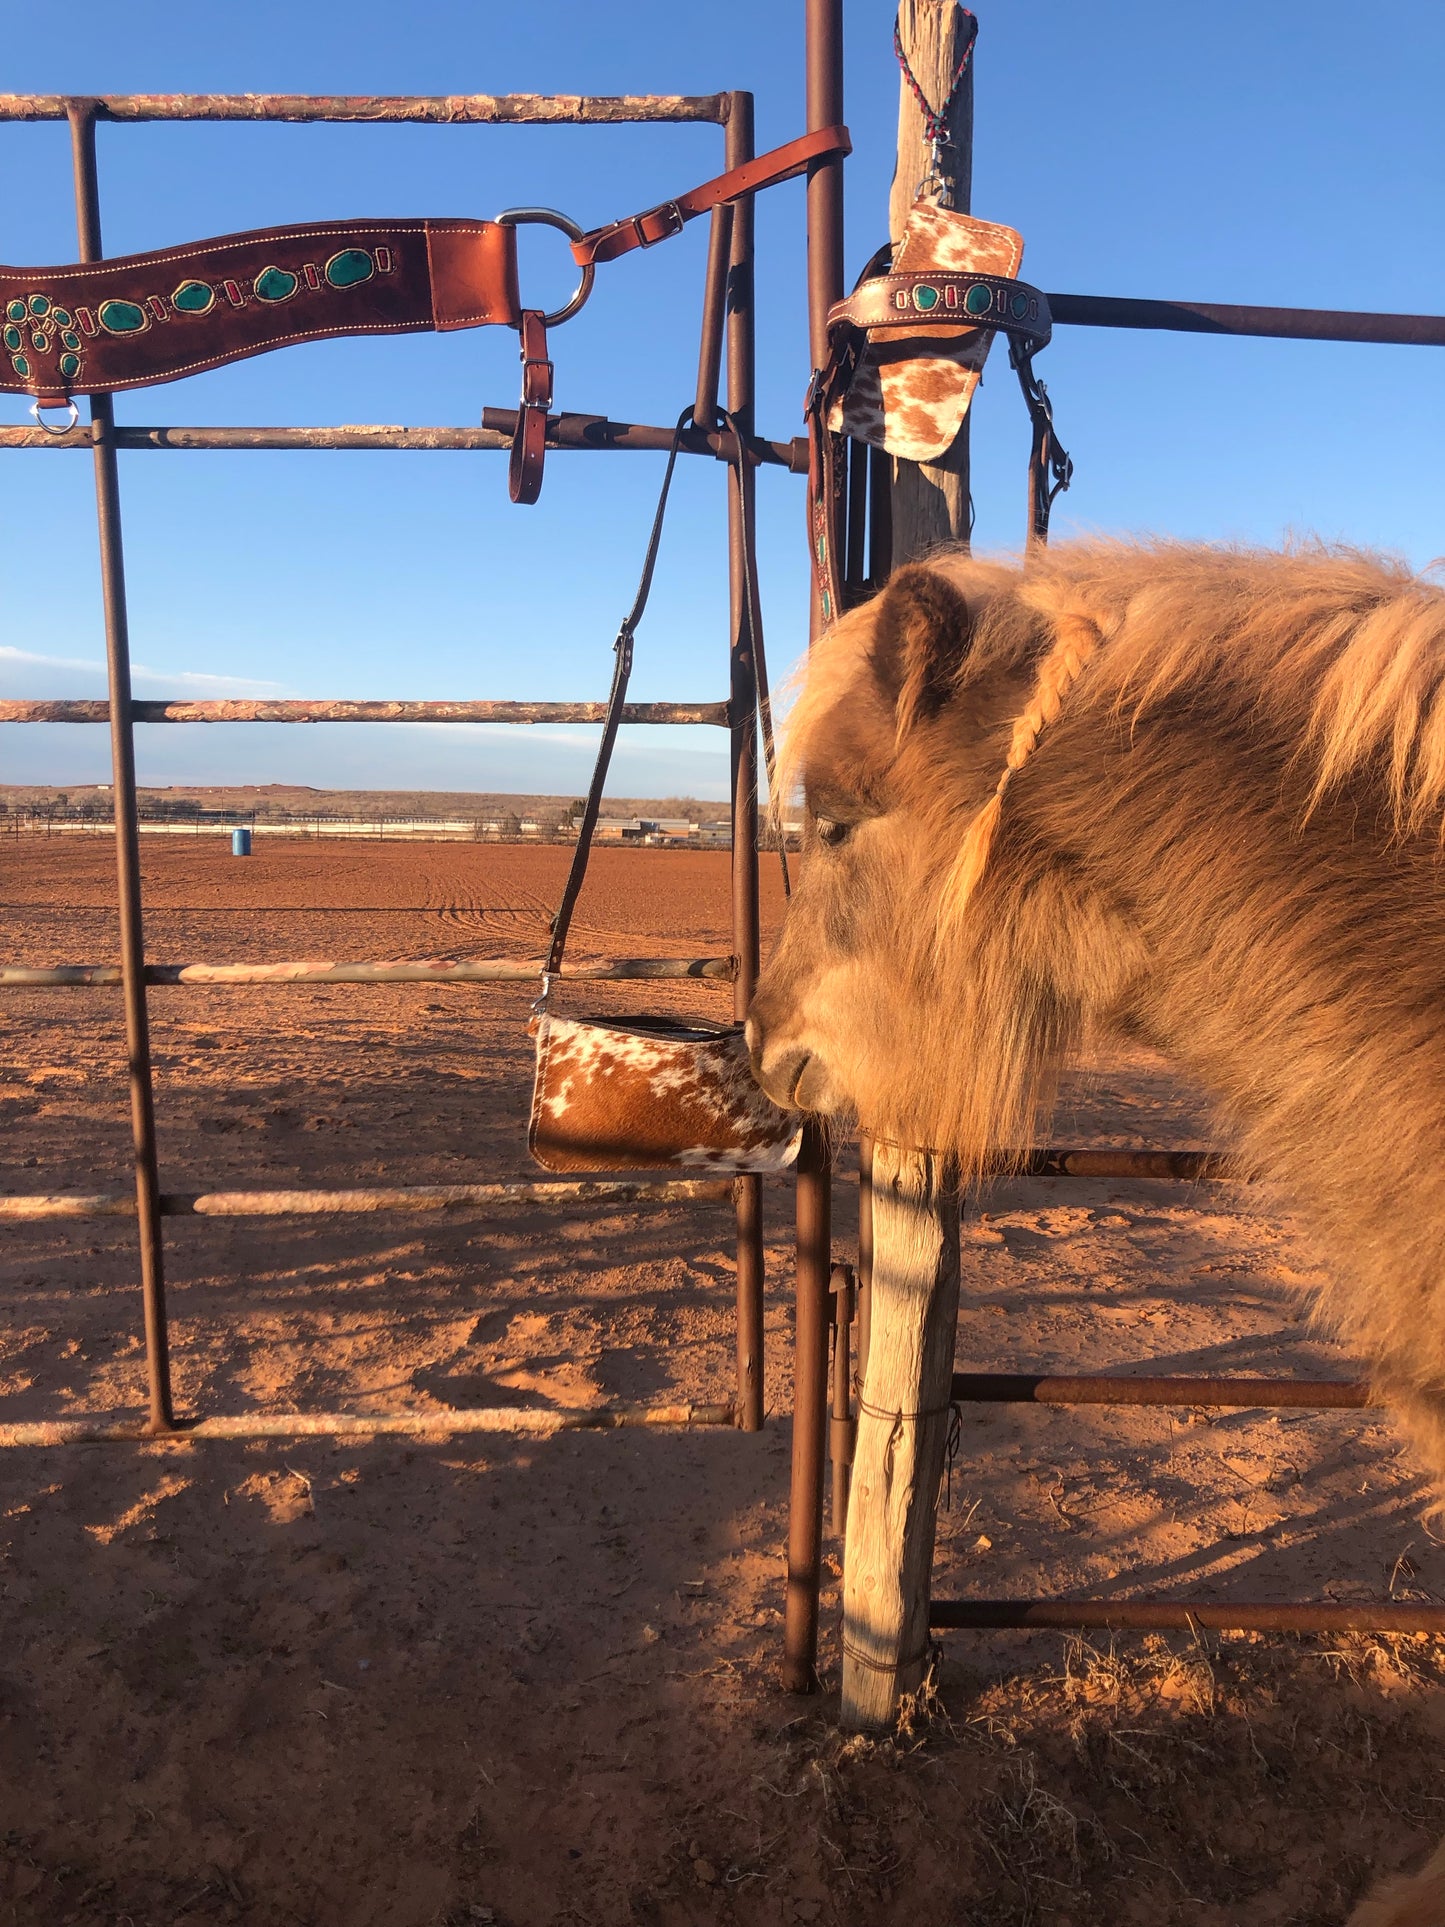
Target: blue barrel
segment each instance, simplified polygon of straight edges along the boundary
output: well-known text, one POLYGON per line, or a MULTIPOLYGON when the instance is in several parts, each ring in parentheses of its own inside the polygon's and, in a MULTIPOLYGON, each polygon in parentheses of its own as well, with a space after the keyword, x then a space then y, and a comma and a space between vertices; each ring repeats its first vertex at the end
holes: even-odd
POLYGON ((252 833, 249 828, 236 828, 232 830, 231 845, 231 854, 236 857, 247 857, 251 856, 252 833))

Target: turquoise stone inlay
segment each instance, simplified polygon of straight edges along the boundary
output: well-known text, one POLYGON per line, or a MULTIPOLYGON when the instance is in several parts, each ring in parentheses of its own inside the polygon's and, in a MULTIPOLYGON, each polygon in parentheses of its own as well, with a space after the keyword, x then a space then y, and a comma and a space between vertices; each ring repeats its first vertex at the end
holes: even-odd
POLYGON ((13 322, 23 320, 26 315, 26 309, 24 301, 19 299, 9 301, 6 312, 9 320, 13 322))
POLYGON ((354 248, 343 250, 329 259, 325 267, 326 280, 334 287, 342 288, 358 284, 371 278, 375 271, 372 257, 366 251, 354 248))
POLYGON ((969 289, 965 298, 965 308, 970 314, 979 315, 987 312, 993 304, 993 294, 990 288, 980 285, 975 285, 969 289))
POLYGON ((915 308, 921 312, 928 312, 937 306, 940 298, 939 289, 928 284, 919 284, 914 287, 912 297, 915 308))
POLYGON ((269 265, 256 278, 253 285, 257 297, 265 302, 275 303, 287 300, 295 293, 299 284, 297 274, 269 265))
POLYGON ((62 377, 69 378, 76 376, 80 369, 80 359, 76 354, 66 353, 61 356, 58 365, 59 371, 62 377))
POLYGON ((1013 316, 1018 319, 1022 319, 1026 315, 1029 303, 1027 296, 1020 292, 1014 294, 1011 300, 1011 308, 1013 316))
POLYGON ((19 329, 13 325, 6 325, 3 331, 3 340, 6 350, 12 353, 18 352, 22 346, 22 337, 19 329))
POLYGON ((101 326, 109 333, 122 335, 142 331, 148 326, 148 318, 143 308, 134 303, 117 299, 108 299, 100 305, 98 316, 101 326))
POLYGON ((198 280, 188 280, 180 285, 171 296, 172 306, 181 313, 194 315, 207 313, 215 301, 215 291, 209 284, 198 280))
POLYGON ((48 298, 40 294, 34 294, 29 297, 29 309, 31 314, 38 317, 48 316, 51 304, 48 298))
POLYGON ((49 351, 50 341, 48 335, 41 330, 33 330, 31 336, 31 345, 36 353, 44 354, 49 351))
POLYGON ((82 346, 81 336, 70 330, 65 330, 61 336, 62 345, 68 350, 79 350, 82 346))
POLYGON ((51 318, 54 325, 63 329, 67 329, 73 326, 73 318, 65 309, 57 308, 53 310, 51 318))
POLYGON ((22 378, 28 378, 30 374, 30 364, 25 354, 17 354, 12 357, 12 363, 15 373, 22 378))

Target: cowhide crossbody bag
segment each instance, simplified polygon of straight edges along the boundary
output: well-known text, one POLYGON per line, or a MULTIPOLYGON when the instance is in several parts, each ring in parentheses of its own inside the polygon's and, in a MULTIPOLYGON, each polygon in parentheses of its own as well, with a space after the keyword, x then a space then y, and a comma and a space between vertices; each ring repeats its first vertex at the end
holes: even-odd
POLYGON ((692 416, 690 408, 678 419, 636 598, 617 635, 613 676, 599 751, 572 862, 542 973, 542 989, 531 1027, 536 1040, 536 1069, 527 1143, 535 1161, 555 1172, 666 1168, 706 1169, 737 1174, 780 1170, 793 1162, 800 1143, 801 1119, 773 1104, 753 1080, 742 1028, 662 1016, 590 1019, 559 1018, 548 1008, 587 864, 631 669, 634 633, 649 594, 681 434, 692 416))

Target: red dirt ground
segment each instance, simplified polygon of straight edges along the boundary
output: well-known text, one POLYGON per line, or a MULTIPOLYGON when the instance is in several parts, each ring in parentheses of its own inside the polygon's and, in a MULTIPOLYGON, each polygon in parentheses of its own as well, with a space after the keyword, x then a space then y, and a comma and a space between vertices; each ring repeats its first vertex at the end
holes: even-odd
MULTIPOLYGON (((1445 1828, 1445 1673, 1436 1641, 949 1637, 935 1699, 889 1743, 843 1742, 831 1728, 838 1665, 836 1582, 824 1598, 823 1695, 798 1702, 776 1688, 788 1447, 787 1189, 770 1185, 767 1431, 80 1447, 0 1454, 0 1927, 205 1927, 234 1922, 311 1927, 695 1927, 924 1921, 986 1927, 1327 1927, 1378 1867, 1399 1865, 1445 1828)), ((726 1398, 730 1372, 730 1226, 725 1208, 698 1206, 324 1222, 177 1221, 167 1229, 178 1401, 187 1412, 726 1398)), ((940 1533, 939 1593, 1177 1588, 1209 1597, 1445 1597, 1445 1555, 1418 1523, 1419 1483, 1380 1416, 976 1409, 966 1416, 940 1533)), ((165 1186, 453 1181, 526 1174, 527 992, 505 986, 161 989, 152 997, 165 1186)), ((1281 1206, 1239 1189, 1055 1182, 1006 1185, 967 1214, 961 1367, 1349 1372, 1301 1318, 1318 1263, 1281 1206)), ((219 840, 146 838, 149 951, 157 960, 536 955, 566 851, 267 842, 238 863, 219 840)), ((8 1229, 0 1252, 0 1409, 12 1419, 138 1411, 144 1399, 132 1230, 96 1221, 8 1229)), ((8 991, 0 1080, 0 1192, 122 1186, 127 1139, 116 992, 8 991)), ((579 955, 726 951, 727 859, 703 853, 599 851, 576 938, 579 955)), ((115 945, 107 842, 0 843, 6 958, 35 963, 108 960, 115 945)), ((1209 1143, 1200 1105, 1160 1064, 1139 1056, 1097 1063, 1072 1084, 1060 1140, 1209 1143)), ((577 987, 568 1007, 728 1010, 724 987, 577 987)), ((850 1187, 839 1184, 837 1244, 851 1245, 850 1187)))

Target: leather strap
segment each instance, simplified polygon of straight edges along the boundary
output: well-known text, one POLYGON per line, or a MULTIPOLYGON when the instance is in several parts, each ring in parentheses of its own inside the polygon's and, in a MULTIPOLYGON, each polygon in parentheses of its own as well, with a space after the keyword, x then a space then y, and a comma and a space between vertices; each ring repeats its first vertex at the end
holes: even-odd
POLYGON ((512 502, 529 505, 537 501, 542 485, 546 443, 547 418, 553 402, 553 362, 548 358, 546 332, 541 311, 523 310, 518 325, 523 375, 521 397, 514 430, 509 465, 509 494, 512 502))
POLYGON ((953 329, 971 326, 991 328, 1028 340, 1033 350, 1044 347, 1051 340, 1052 321, 1046 294, 1021 281, 995 275, 916 272, 890 273, 864 281, 854 293, 829 309, 828 329, 846 326, 862 330, 897 329, 915 333, 946 323, 953 329))
POLYGON ((543 970, 541 1003, 545 1003, 552 980, 559 972, 575 906, 583 884, 605 784, 626 697, 632 663, 634 633, 647 607, 674 473, 684 431, 693 416, 691 404, 677 419, 636 595, 614 641, 614 670, 599 748, 574 854, 559 907, 552 921, 552 936, 543 970))
POLYGON ((587 232, 571 248, 579 266, 609 261, 638 248, 648 248, 679 233, 690 219, 749 193, 790 179, 805 171, 815 161, 851 153, 851 140, 846 126, 836 125, 810 132, 714 178, 669 201, 587 232))
MULTIPOLYGON (((574 854, 560 904, 552 922, 552 936, 542 975, 542 993, 538 1007, 545 1005, 552 979, 559 973, 575 906, 583 885, 613 749, 624 706, 632 662, 634 633, 645 611, 650 592, 677 457, 686 428, 693 422, 691 405, 677 419, 637 592, 614 642, 615 664, 601 739, 574 854)), ((774 766, 770 708, 766 699, 767 680, 762 631, 757 618, 754 576, 754 532, 746 488, 741 485, 748 458, 746 443, 735 417, 720 409, 720 417, 731 432, 736 452, 742 520, 744 625, 756 668, 770 784, 774 766)), ((785 895, 790 889, 786 853, 779 841, 785 895)))
POLYGON ((108 393, 167 381, 297 342, 351 335, 459 329, 495 323, 519 325, 515 228, 486 221, 418 219, 308 223, 239 233, 159 251, 47 268, 0 267, 0 392, 28 393, 44 403, 62 402, 74 393, 108 393))

